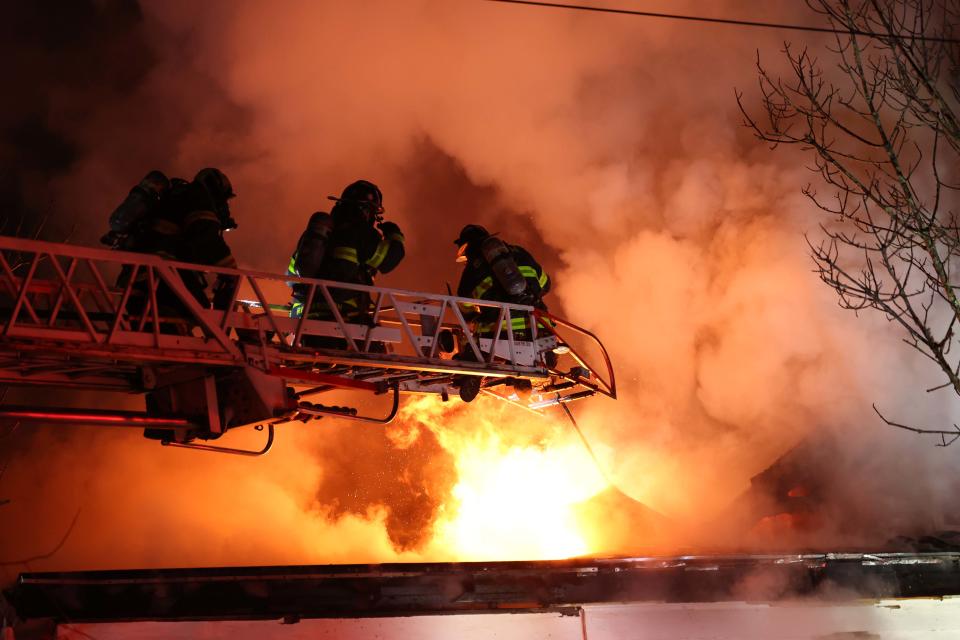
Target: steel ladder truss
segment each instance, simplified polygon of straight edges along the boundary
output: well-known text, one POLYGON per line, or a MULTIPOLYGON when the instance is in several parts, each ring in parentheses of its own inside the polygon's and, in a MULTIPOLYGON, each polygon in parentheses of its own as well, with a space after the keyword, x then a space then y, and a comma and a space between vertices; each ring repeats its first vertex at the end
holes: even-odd
POLYGON ((294 419, 307 421, 327 415, 386 424, 398 413, 400 394, 437 393, 446 399, 466 377, 480 376, 483 392, 533 411, 599 394, 616 398, 615 378, 609 356, 595 335, 562 319, 529 306, 312 279, 296 279, 268 273, 178 263, 153 256, 0 236, 0 385, 90 389, 146 394, 146 412, 61 409, 0 405, 0 419, 139 427, 165 444, 249 455, 265 454, 273 440, 273 425, 294 419), (313 400, 339 388, 391 395, 391 409, 382 417, 313 400), (216 439, 228 430, 245 424, 267 429, 267 444, 262 450, 248 451, 197 443, 196 439, 216 439), (230 302, 219 311, 201 305, 186 282, 212 284, 218 277, 226 280, 230 302), (347 322, 336 301, 347 294, 368 299, 370 313, 365 322, 347 322), (272 304, 265 292, 277 298, 289 296, 288 284, 304 285, 308 315, 290 318, 289 304, 272 304), (496 335, 477 333, 467 311, 498 317, 496 335), (533 329, 529 340, 519 340, 512 325, 522 316, 533 329))

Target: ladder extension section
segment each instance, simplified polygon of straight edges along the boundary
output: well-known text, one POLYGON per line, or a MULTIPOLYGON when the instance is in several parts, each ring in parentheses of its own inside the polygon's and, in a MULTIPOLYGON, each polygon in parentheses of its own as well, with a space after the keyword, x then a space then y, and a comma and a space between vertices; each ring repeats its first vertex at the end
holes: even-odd
POLYGON ((454 377, 482 376, 486 392, 513 399, 496 391, 511 381, 524 380, 540 394, 524 404, 534 409, 599 393, 616 398, 614 375, 608 355, 594 334, 530 306, 311 279, 295 279, 270 273, 184 264, 146 255, 0 236, 0 384, 88 388, 137 392, 152 389, 163 372, 215 371, 219 368, 251 368, 292 385, 312 387, 299 395, 344 387, 383 393, 395 387, 404 392, 446 393, 454 377), (228 283, 229 302, 219 311, 200 304, 187 283, 213 284, 219 277, 228 283), (369 315, 365 322, 348 322, 335 301, 358 296, 369 303, 369 315), (306 292, 306 307, 315 313, 291 318, 288 304, 275 304, 289 297, 288 284, 299 283, 306 292), (496 321, 496 335, 478 334, 467 313, 481 310, 496 321), (598 369, 574 349, 568 337, 599 355, 598 369), (520 340, 513 325, 522 317, 532 328, 530 339, 520 340))

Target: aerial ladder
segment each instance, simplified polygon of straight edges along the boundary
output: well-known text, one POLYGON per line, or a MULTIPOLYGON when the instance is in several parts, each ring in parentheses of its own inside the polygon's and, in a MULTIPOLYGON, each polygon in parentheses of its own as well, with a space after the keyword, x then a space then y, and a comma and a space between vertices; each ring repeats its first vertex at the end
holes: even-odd
POLYGON ((531 306, 174 262, 157 256, 0 236, 0 385, 98 390, 144 395, 144 411, 16 406, 0 400, 0 420, 137 427, 166 445, 244 455, 261 455, 271 449, 276 424, 297 419, 306 422, 328 416, 385 424, 397 416, 402 394, 436 394, 446 400, 466 376, 481 377, 481 392, 533 412, 597 395, 616 398, 615 375, 607 352, 593 333, 531 306), (338 389, 389 397, 386 414, 321 402, 338 389), (229 301, 216 310, 201 304, 185 282, 209 282, 219 277, 230 283, 229 301), (306 308, 324 307, 327 317, 290 317, 289 304, 271 304, 295 281, 307 290, 306 308), (245 426, 267 431, 263 448, 250 450, 211 444, 229 430, 245 426), (368 295, 371 313, 366 322, 348 322, 337 307, 336 296, 346 290, 368 295), (479 334, 464 313, 467 308, 498 316, 494 334, 479 334), (520 341, 510 318, 525 317, 533 330, 520 341))

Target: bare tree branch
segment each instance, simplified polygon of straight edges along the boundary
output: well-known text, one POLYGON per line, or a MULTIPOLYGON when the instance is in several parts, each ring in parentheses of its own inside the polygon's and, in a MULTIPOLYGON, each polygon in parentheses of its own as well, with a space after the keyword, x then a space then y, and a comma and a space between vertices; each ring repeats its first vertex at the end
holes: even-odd
POLYGON ((902 429, 924 435, 939 435, 942 442, 936 446, 947 447, 960 438, 960 427, 953 425, 954 430, 935 430, 919 428, 892 421, 886 418, 877 408, 875 404, 871 406, 884 423, 890 426, 902 429))
MULTIPOLYGON (((957 43, 929 38, 953 37, 960 17, 955 0, 806 0, 811 9, 830 21, 837 33, 827 48, 826 65, 808 48, 797 49, 785 44, 782 51, 787 64, 784 76, 769 73, 756 54, 760 114, 747 110, 743 92, 734 93, 747 127, 772 148, 790 144, 813 154, 810 170, 818 176, 818 186, 809 185, 801 190, 831 221, 820 225, 822 241, 806 238, 819 278, 836 292, 839 305, 856 313, 869 309, 880 312, 903 331, 904 342, 935 365, 946 381, 933 389, 949 388, 960 396, 960 353, 953 346, 960 317, 960 297, 952 277, 954 268, 960 264, 960 222, 956 208, 960 194, 960 48, 957 43), (857 35, 869 31, 892 33, 892 37, 864 39, 857 35)), ((942 447, 955 432, 919 431, 942 435, 942 447)))

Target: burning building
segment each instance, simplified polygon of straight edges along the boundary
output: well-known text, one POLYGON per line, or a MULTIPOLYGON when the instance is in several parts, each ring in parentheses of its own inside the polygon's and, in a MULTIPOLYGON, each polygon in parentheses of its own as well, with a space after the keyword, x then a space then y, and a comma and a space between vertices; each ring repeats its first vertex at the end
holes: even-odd
MULTIPOLYGON (((0 519, 0 556, 5 582, 118 579, 142 586, 153 568, 483 562, 501 570, 504 582, 524 583, 514 571, 542 572, 535 593, 588 576, 666 569, 655 564, 578 562, 529 569, 496 562, 743 550, 745 540, 782 553, 854 551, 929 529, 955 492, 956 456, 876 423, 870 402, 933 424, 950 418, 954 401, 934 395, 918 408, 915 392, 936 384, 917 361, 898 347, 886 322, 844 315, 811 275, 802 234, 816 227, 799 187, 808 180, 798 157, 772 156, 742 128, 731 87, 751 86, 755 50, 781 47, 783 33, 553 11, 488 2, 222 2, 140 2, 117 0, 52 8, 26 3, 8 8, 3 46, 18 97, 3 107, 3 156, 13 168, 0 184, 0 200, 10 212, 4 234, 37 230, 68 252, 95 247, 111 209, 139 176, 155 166, 178 176, 216 165, 229 174, 239 196, 231 203, 239 226, 228 238, 242 270, 277 276, 258 302, 286 304, 284 270, 309 215, 356 176, 372 176, 383 189, 384 205, 406 232, 408 258, 378 285, 438 296, 457 275, 452 241, 463 224, 478 223, 532 250, 554 280, 550 311, 601 338, 616 368, 617 398, 570 404, 591 455, 561 409, 549 408, 546 420, 490 397, 468 407, 438 399, 399 404, 389 426, 360 425, 331 409, 347 407, 374 419, 393 414, 392 397, 310 401, 324 420, 275 424, 271 453, 255 460, 159 446, 130 430, 0 426, 0 519), (133 571, 110 576, 63 573, 96 570, 133 571)), ((38 396, 11 388, 3 405, 73 407, 135 421, 146 411, 121 390, 66 393, 74 369, 9 357, 11 369, 45 374, 52 384, 38 396)), ((900 586, 864 592, 873 597, 947 593, 913 590, 904 564, 873 564, 866 556, 853 561, 865 575, 885 565, 900 586)), ((269 442, 265 431, 234 432, 202 444, 257 452, 269 442)), ((778 23, 811 21, 804 7, 750 6, 751 19, 778 23)), ((807 557, 790 566, 811 586, 838 567, 834 558, 807 557)), ((732 576, 720 562, 676 560, 672 570, 685 576, 732 576)), ((174 591, 225 574, 188 571, 148 577, 174 591)), ((649 2, 650 11, 707 11, 693 2, 649 2)), ((59 275, 46 273, 54 284, 48 309, 77 314, 72 300, 57 301, 59 275)), ((255 412, 289 409, 286 390, 276 390, 255 412)), ((561 608, 593 600, 574 589, 547 604, 561 608)), ((748 10, 732 0, 709 8, 718 17, 748 10)), ((471 567, 453 580, 477 583, 486 566, 471 567)), ((208 350, 229 348, 210 335, 193 337, 208 350)), ((269 596, 257 571, 243 588, 269 596)), ((82 254, 73 268, 98 289, 82 254)), ((384 577, 355 570, 362 590, 384 577)), ((285 335, 290 326, 235 328, 285 335)), ((96 373, 107 379, 132 373, 117 366, 96 373)), ((761 584, 795 584, 761 571, 761 584)), ((7 277, 18 295, 24 268, 7 277)), ((866 623, 837 632, 877 632, 866 623)), ((906 612, 887 602, 873 613, 906 612)), ((360 622, 362 636, 385 628, 360 622)), ((41 596, 24 582, 21 598, 41 596)), ((56 586, 56 598, 82 597, 56 586)), ((749 588, 730 597, 751 600, 749 588)))

